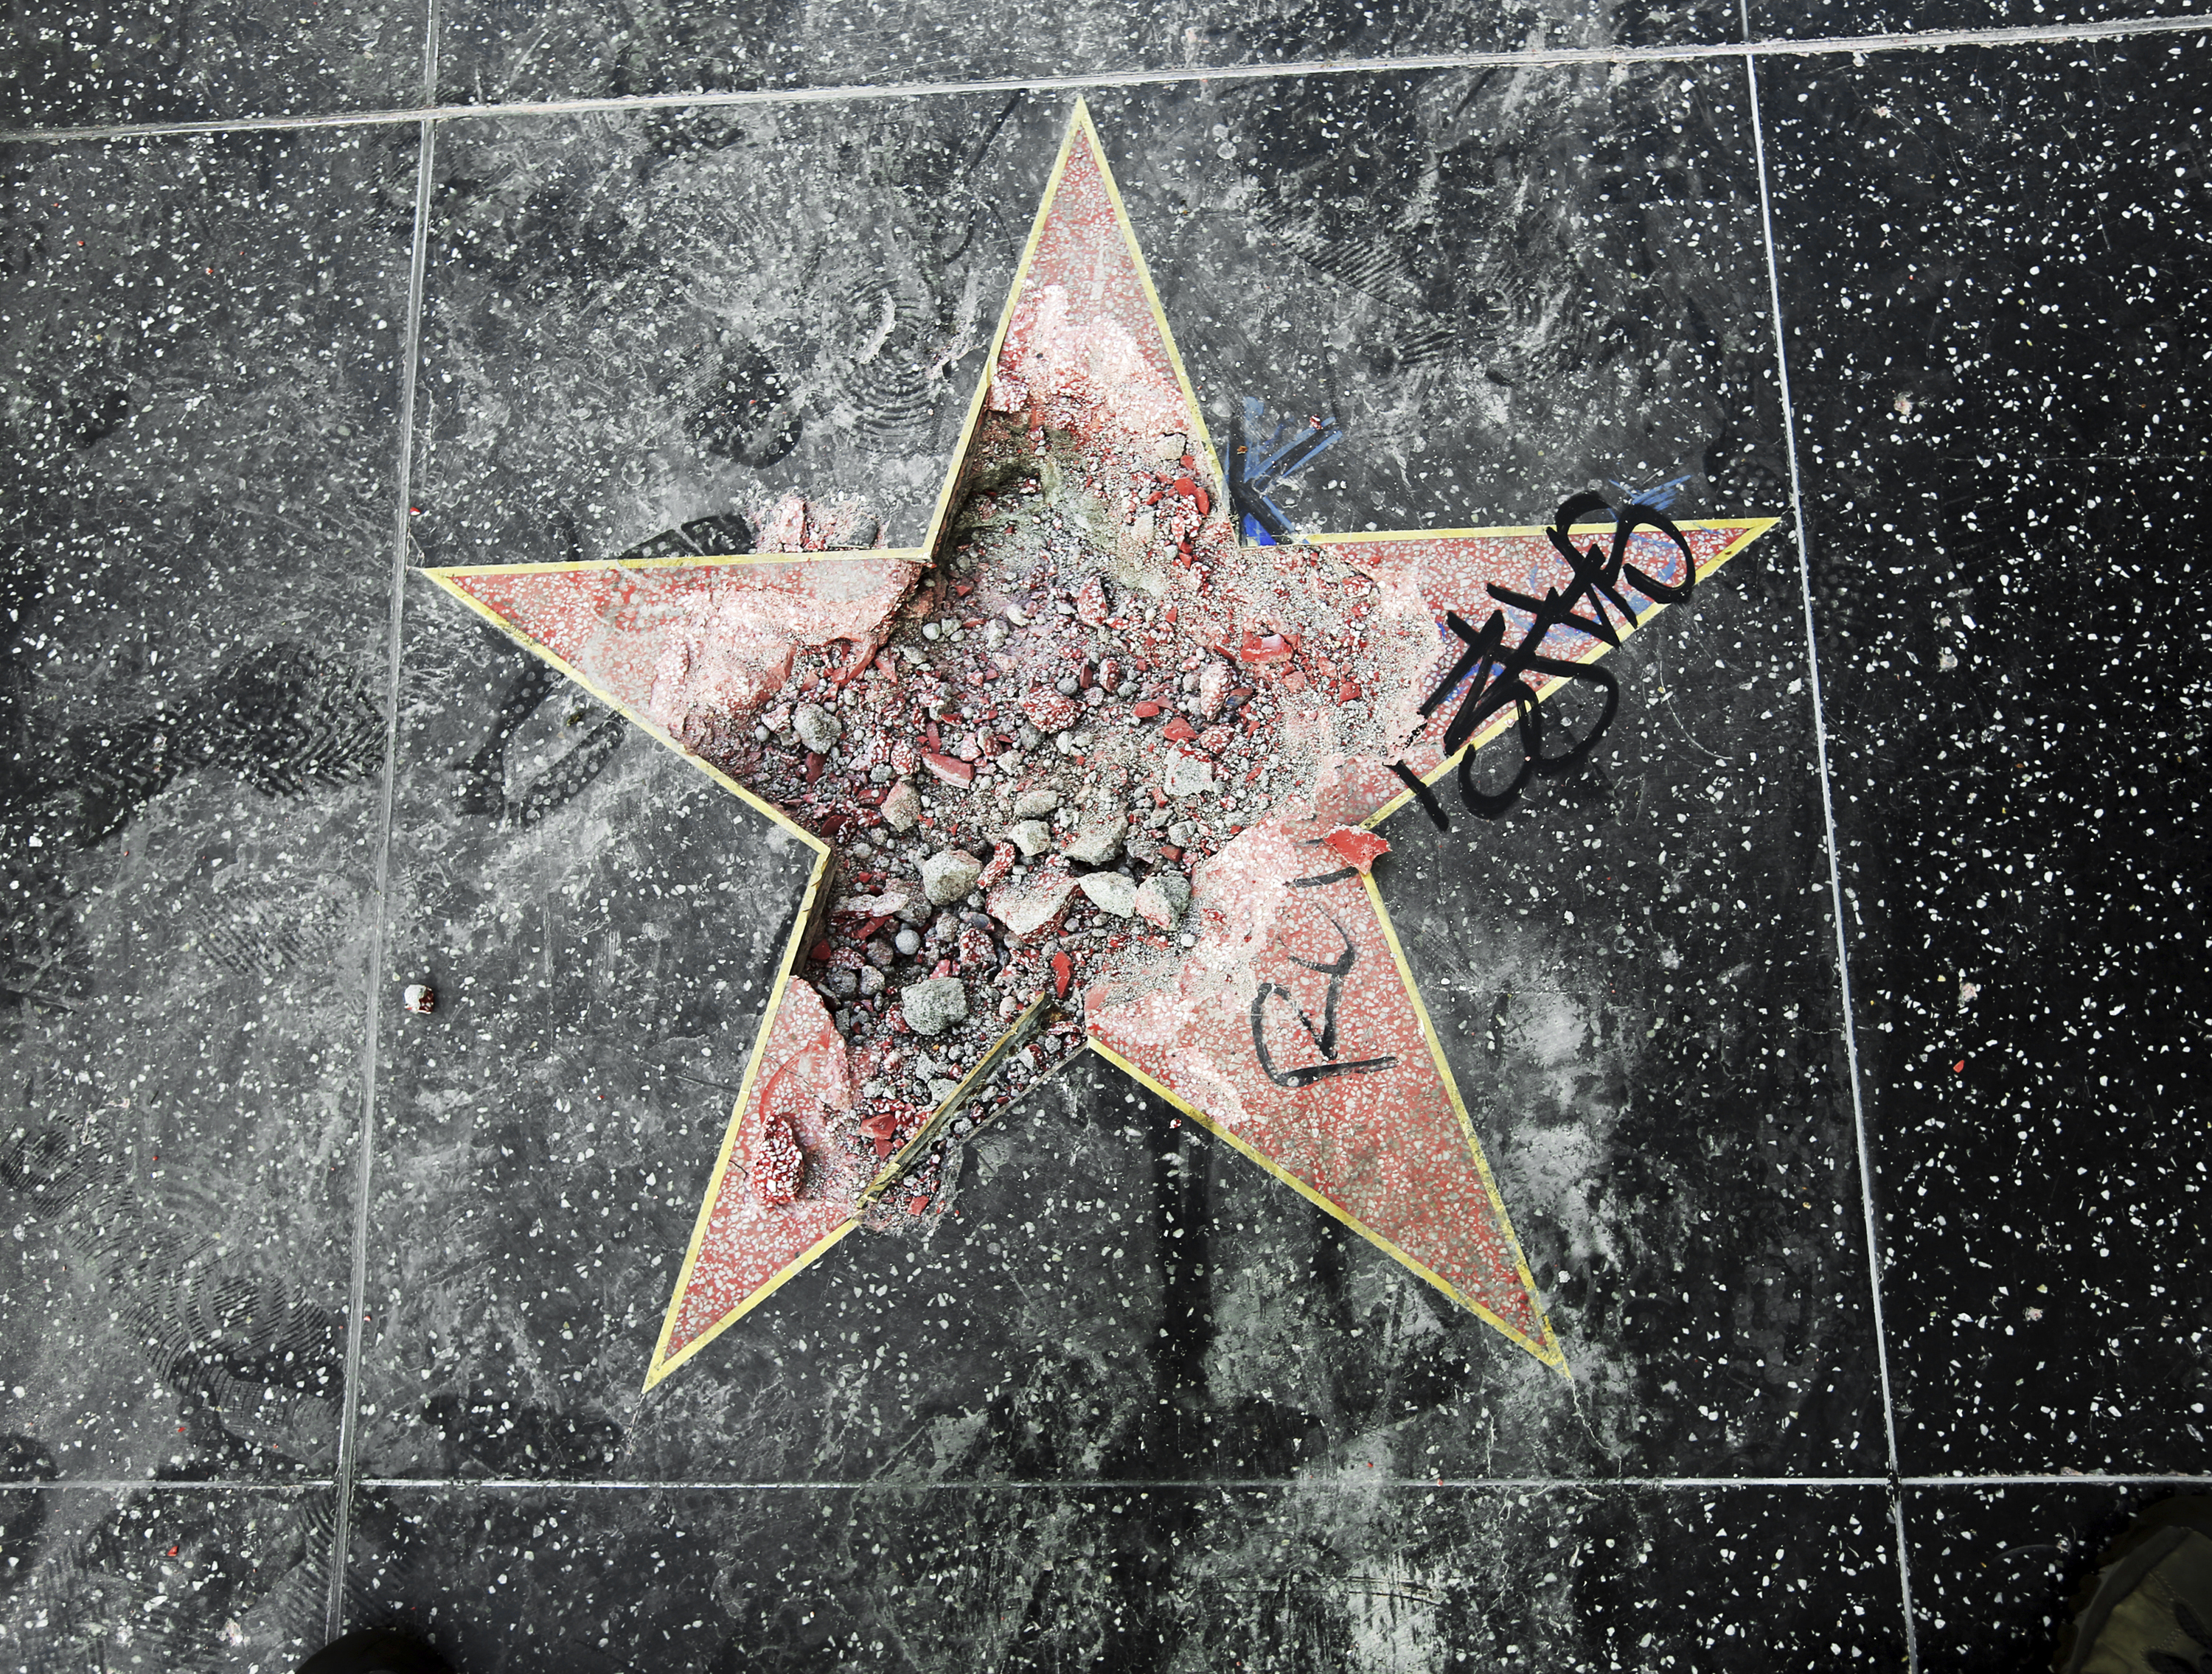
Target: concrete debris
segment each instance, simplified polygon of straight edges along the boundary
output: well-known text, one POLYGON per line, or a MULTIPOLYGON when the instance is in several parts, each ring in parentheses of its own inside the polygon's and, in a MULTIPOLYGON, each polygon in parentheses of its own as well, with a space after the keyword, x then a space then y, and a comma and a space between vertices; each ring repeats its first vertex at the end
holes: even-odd
POLYGON ((942 907, 956 902, 974 889, 984 866, 975 856, 963 850, 947 849, 924 859, 921 870, 925 892, 932 903, 942 907))
POLYGON ((884 797, 879 810, 887 824, 896 831, 902 834, 913 830, 917 824, 921 810, 920 794, 909 782, 902 779, 892 786, 884 797))
POLYGON ((1095 872, 1082 877, 1079 886, 1085 896, 1101 910, 1119 918, 1130 918, 1136 911, 1138 887, 1129 877, 1116 872, 1095 872))
POLYGON ((908 985, 901 994, 901 1011, 908 1029, 926 1037, 936 1036, 968 1016, 969 1008, 966 985, 957 977, 929 978, 908 985))
POLYGON ((1134 892, 1133 910, 1136 915, 1163 930, 1173 930, 1189 906, 1192 892, 1189 882, 1180 872, 1165 869, 1147 878, 1134 892))
POLYGON ((1061 845, 1061 852, 1072 862, 1094 866, 1108 864, 1119 854, 1126 827, 1120 815, 1087 816, 1079 823, 1074 834, 1061 845))
POLYGON ((801 704, 793 711, 792 725, 807 749, 826 755, 843 735, 842 725, 826 710, 815 704, 801 704))

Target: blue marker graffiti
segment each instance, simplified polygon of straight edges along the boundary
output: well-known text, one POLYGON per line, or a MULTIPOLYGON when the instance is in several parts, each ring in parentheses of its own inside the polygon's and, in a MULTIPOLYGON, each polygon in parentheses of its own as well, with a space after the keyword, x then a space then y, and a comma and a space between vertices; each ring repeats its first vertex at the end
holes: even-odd
POLYGON ((1243 539, 1261 546, 1279 544, 1295 538, 1295 528, 1269 495, 1285 482, 1313 462, 1345 434, 1332 419, 1268 425, 1264 402, 1249 396, 1242 400, 1242 415, 1232 422, 1231 448, 1227 470, 1229 494, 1243 539))

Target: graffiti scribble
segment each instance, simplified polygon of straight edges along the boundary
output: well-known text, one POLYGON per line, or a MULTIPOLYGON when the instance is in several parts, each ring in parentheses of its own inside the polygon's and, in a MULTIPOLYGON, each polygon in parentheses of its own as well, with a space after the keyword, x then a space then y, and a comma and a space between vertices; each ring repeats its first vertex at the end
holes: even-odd
POLYGON ((1244 397, 1241 416, 1233 421, 1231 453, 1227 464, 1227 487, 1241 536, 1258 545, 1273 545, 1294 539, 1296 531, 1286 516, 1270 496, 1281 484, 1310 464, 1345 434, 1332 420, 1317 419, 1267 426, 1265 404, 1257 398, 1244 397))
MULTIPOLYGON (((1571 567, 1571 584, 1564 593, 1553 586, 1539 600, 1492 584, 1487 591, 1498 603, 1528 613, 1533 620, 1516 643, 1507 646, 1505 610, 1495 610, 1479 630, 1455 612, 1447 612, 1447 625, 1466 647, 1419 711, 1424 722, 1465 685, 1465 694, 1441 742, 1445 759, 1460 751, 1485 722, 1510 705, 1514 708, 1523 760, 1511 783, 1500 792, 1484 792, 1473 783, 1474 751, 1461 756, 1459 785, 1468 809, 1482 818, 1499 818, 1515 804, 1533 776, 1557 777, 1580 767, 1608 729, 1618 707, 1619 684, 1609 670, 1571 658, 1543 654, 1543 646, 1556 628, 1616 648, 1621 641, 1607 606, 1634 628, 1641 614, 1621 589, 1623 579, 1646 601, 1673 603, 1689 597, 1696 579, 1695 556, 1679 528, 1657 508, 1638 503, 1614 513, 1600 495, 1583 493, 1562 503, 1546 534, 1571 567), (1530 674, 1587 682, 1601 689, 1603 707, 1595 722, 1564 752, 1545 755, 1540 694, 1527 681, 1530 674), (1683 557, 1680 583, 1665 582, 1626 562, 1632 537, 1640 528, 1652 529, 1672 541, 1683 557), (1616 518, 1609 556, 1594 544, 1578 553, 1569 532, 1578 519, 1616 518)), ((1401 762, 1391 766, 1440 829, 1449 823, 1432 791, 1401 762)))

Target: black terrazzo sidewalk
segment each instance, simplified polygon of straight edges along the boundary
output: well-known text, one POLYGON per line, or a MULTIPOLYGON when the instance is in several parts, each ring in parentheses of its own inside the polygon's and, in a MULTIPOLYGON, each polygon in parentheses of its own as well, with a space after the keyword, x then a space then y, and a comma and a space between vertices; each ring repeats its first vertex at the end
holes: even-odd
POLYGON ((2136 1507, 2209 1478, 2203 809, 2212 648, 2190 584, 2207 506, 2212 26, 2163 4, 1492 5, 662 5, 228 0, 195 12, 40 0, 0 33, 6 168, 0 730, 0 1669, 284 1671, 343 1625, 411 1623, 477 1671, 1559 1671, 2042 1666, 2071 1589, 2136 1507), (422 567, 598 559, 790 491, 860 504, 905 542, 927 520, 1063 126, 1088 101, 1209 423, 1253 401, 1346 433, 1281 502, 1304 531, 1529 525, 1586 487, 1782 524, 1617 654, 1620 716, 1583 773, 1540 784, 1505 821, 1394 819, 1376 876, 1574 1374, 1564 1380, 1092 1057, 1077 1059, 968 1149, 954 1216, 920 1240, 848 1239, 647 1397, 639 1386, 811 856, 438 594, 422 567))

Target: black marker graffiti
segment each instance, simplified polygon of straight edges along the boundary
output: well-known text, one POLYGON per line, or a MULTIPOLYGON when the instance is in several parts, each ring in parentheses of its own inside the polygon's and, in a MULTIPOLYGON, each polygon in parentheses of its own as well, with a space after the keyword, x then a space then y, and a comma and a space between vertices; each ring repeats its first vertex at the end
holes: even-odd
MULTIPOLYGON (((1309 1014, 1297 1006, 1289 989, 1266 980, 1259 985, 1249 1011, 1255 1057, 1263 1072, 1276 1087, 1300 1089, 1338 1075, 1372 1073, 1392 1067, 1397 1061, 1395 1055, 1358 1060, 1337 1061, 1337 1017, 1344 981, 1357 962, 1358 952, 1352 937, 1333 914, 1328 919, 1344 943, 1341 953, 1332 961, 1316 962, 1290 955, 1293 963, 1328 977, 1322 1028, 1316 1029, 1309 1014), (1278 1071, 1266 1040, 1266 1007, 1276 996, 1292 1003, 1296 1017, 1326 1062, 1297 1068, 1278 1071)), ((1291 880, 1291 887, 1310 886, 1328 881, 1321 878, 1291 880)))
MULTIPOLYGON (((1618 708, 1619 685, 1609 670, 1540 652, 1553 628, 1565 628, 1617 648, 1621 638, 1607 610, 1609 604, 1633 629, 1639 617, 1620 588, 1624 577, 1646 599, 1666 604, 1688 598, 1697 577, 1694 555, 1677 526, 1656 507, 1638 503, 1614 513, 1600 495, 1583 493, 1562 503, 1547 535, 1571 567, 1571 583, 1564 594, 1554 586, 1540 601, 1492 584, 1487 591, 1497 603, 1531 613, 1534 621, 1516 645, 1505 646, 1507 618, 1500 609, 1477 630, 1455 612, 1447 612, 1447 624, 1467 647, 1419 709, 1424 722, 1467 682, 1466 694, 1445 732, 1441 750, 1447 759, 1462 749, 1480 725, 1510 705, 1515 708, 1523 760, 1512 782, 1499 792, 1480 792, 1473 781, 1474 752, 1462 755, 1457 777, 1468 808, 1482 818, 1499 818, 1516 803, 1532 777, 1559 777, 1581 766, 1608 729, 1618 708), (1564 752, 1547 755, 1542 749, 1543 724, 1538 694, 1527 681, 1532 673, 1596 685, 1604 695, 1598 719, 1564 752), (1683 556, 1683 578, 1678 584, 1664 582, 1625 561, 1631 538, 1638 528, 1652 528, 1672 540, 1683 556), (1568 533, 1577 519, 1599 513, 1617 518, 1609 557, 1595 544, 1577 553, 1568 533)), ((1412 790, 1437 828, 1449 830, 1449 822, 1431 789, 1400 761, 1391 770, 1412 790)))

